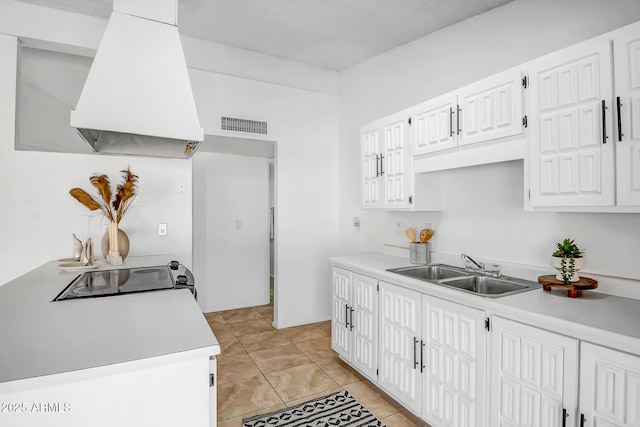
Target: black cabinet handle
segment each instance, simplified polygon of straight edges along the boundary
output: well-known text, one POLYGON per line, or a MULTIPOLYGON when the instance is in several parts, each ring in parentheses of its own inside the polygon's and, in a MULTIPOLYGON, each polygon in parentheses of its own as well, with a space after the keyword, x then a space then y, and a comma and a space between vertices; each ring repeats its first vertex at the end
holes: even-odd
POLYGON ((418 341, 416 337, 414 337, 414 350, 413 354, 414 358, 414 369, 416 369, 418 365, 417 354, 417 345, 418 341))
POLYGON ((380 155, 376 154, 376 177, 380 176, 379 169, 379 156, 380 155))
POLYGON ((568 416, 567 410, 564 408, 563 407, 562 414, 562 427, 566 427, 566 420, 568 416))
POLYGON ((605 100, 601 100, 602 118, 602 144, 606 144, 607 140, 606 123, 606 109, 607 109, 606 105, 605 100))
POLYGON ((586 422, 586 416, 585 418, 584 414, 580 414, 580 427, 584 427, 586 422))
POLYGON ((617 108, 617 121, 618 137, 618 141, 622 141, 623 133, 622 134, 621 115, 621 106, 622 106, 621 102, 621 98, 619 96, 616 98, 617 108))
POLYGON ((456 122, 457 134, 459 135, 461 130, 460 129, 460 118, 461 110, 458 104, 457 109, 456 122))
POLYGON ((345 306, 345 328, 349 329, 349 307, 346 303, 345 306))
POLYGON ((350 330, 353 330, 354 327, 353 316, 354 309, 352 308, 350 308, 350 330))
POLYGON ((453 116, 454 114, 453 109, 454 108, 450 107, 450 136, 451 138, 454 134, 453 125, 453 116))
POLYGON ((420 341, 421 345, 420 352, 420 372, 423 373, 425 366, 423 360, 423 356, 425 344, 421 339, 420 341))
POLYGON ((380 158, 380 175, 383 176, 384 174, 384 165, 383 160, 384 162, 384 157, 381 153, 380 158))

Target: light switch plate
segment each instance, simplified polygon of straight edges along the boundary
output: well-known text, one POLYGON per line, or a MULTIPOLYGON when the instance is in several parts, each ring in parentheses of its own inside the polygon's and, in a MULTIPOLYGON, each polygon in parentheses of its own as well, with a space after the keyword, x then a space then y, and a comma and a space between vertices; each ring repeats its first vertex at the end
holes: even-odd
POLYGON ((161 236, 166 236, 168 233, 167 224, 165 223, 159 223, 158 226, 158 235, 161 236))

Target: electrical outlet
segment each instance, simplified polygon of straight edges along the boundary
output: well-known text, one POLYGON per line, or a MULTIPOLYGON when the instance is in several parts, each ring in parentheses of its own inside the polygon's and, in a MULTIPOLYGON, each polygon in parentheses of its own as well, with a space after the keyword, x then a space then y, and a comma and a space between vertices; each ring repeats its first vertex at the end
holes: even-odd
POLYGON ((432 223, 424 223, 424 228, 426 229, 433 230, 433 228, 432 223))
POLYGON ((186 193, 187 185, 187 184, 186 180, 183 179, 178 181, 177 189, 178 193, 186 193))
POLYGON ((359 230, 360 225, 360 221, 358 217, 354 217, 353 222, 354 227, 359 230))
POLYGON ((167 224, 165 223, 159 223, 158 226, 158 235, 161 236, 166 236, 168 233, 167 224))
POLYGON ((396 225, 396 231, 399 235, 400 234, 403 232, 403 227, 401 222, 397 222, 396 225))

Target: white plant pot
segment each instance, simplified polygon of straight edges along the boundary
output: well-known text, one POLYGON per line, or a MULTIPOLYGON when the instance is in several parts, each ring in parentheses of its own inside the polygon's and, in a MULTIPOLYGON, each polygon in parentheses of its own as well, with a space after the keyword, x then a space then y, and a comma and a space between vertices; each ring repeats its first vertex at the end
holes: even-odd
MULTIPOLYGON (((570 282, 576 282, 580 280, 578 274, 579 270, 583 269, 585 265, 585 257, 580 257, 578 258, 574 258, 575 267, 574 268, 575 272, 569 279, 570 282)), ((561 281, 565 281, 562 274, 562 257, 557 257, 551 256, 551 266, 557 270, 556 279, 561 281)), ((569 258, 567 258, 566 265, 569 266, 569 258)))

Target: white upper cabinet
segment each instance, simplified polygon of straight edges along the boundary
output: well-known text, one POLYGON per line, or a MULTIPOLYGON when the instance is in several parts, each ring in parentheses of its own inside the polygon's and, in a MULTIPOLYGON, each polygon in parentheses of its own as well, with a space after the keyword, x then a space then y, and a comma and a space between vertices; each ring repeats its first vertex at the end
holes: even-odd
POLYGON ((409 109, 413 123, 411 141, 413 160, 413 171, 418 172, 427 172, 524 158, 526 151, 526 142, 524 130, 526 126, 523 105, 525 87, 524 74, 518 67, 499 73, 423 103, 409 109))
POLYGON ((411 195, 410 141, 409 118, 406 112, 402 112, 386 117, 381 121, 383 136, 383 150, 381 155, 382 161, 382 167, 381 172, 384 185, 384 207, 389 208, 408 208, 412 202, 411 195))
POLYGON ((457 121, 459 125, 459 146, 488 141, 523 133, 522 93, 523 85, 521 72, 517 69, 513 69, 500 73, 458 90, 459 116, 457 121))
POLYGON ((412 151, 412 155, 419 155, 453 148, 457 146, 457 135, 458 131, 457 120, 457 97, 455 93, 451 93, 439 97, 421 104, 412 109, 412 133, 411 137, 412 151))
POLYGON ((614 206, 614 143, 612 135, 612 106, 611 45, 607 39, 594 42, 590 41, 559 51, 530 63, 529 166, 530 206, 614 206))
POLYGON ((380 177, 381 177, 381 162, 380 158, 382 154, 380 136, 380 130, 378 121, 364 127, 361 131, 362 174, 362 193, 363 197, 362 202, 364 207, 382 207, 382 189, 380 177))
POLYGON ((615 101, 616 131, 615 135, 617 174, 617 204, 621 206, 640 206, 640 24, 634 24, 616 32, 614 37, 615 79, 615 101))
POLYGON ((363 126, 361 130, 362 204, 363 208, 378 208, 404 210, 441 210, 441 193, 439 186, 431 180, 417 179, 411 168, 411 135, 412 121, 408 111, 404 110, 363 126), (426 190, 422 192, 427 195, 416 205, 415 196, 416 183, 426 190))

